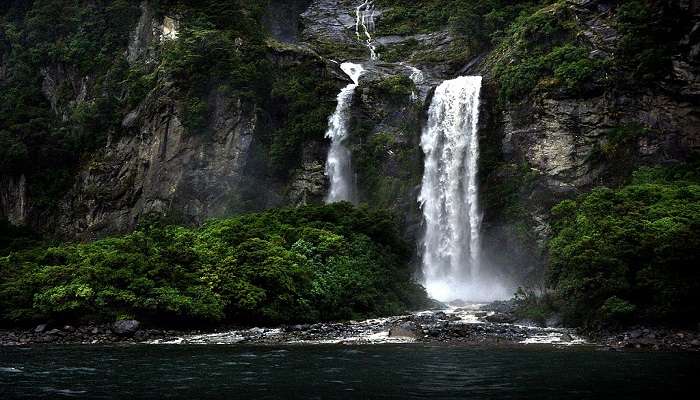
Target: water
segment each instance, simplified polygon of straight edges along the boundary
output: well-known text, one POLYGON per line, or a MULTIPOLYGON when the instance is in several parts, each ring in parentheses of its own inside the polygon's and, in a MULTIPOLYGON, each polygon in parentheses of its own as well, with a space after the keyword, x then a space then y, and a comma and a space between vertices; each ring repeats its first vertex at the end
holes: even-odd
POLYGON ((356 18, 355 31, 358 40, 363 41, 370 52, 370 60, 375 61, 379 58, 376 52, 376 45, 374 44, 374 40, 370 33, 374 31, 375 25, 374 19, 375 11, 374 0, 366 0, 356 8, 356 18))
POLYGON ((109 398, 236 399, 293 398, 306 399, 359 398, 410 399, 551 399, 566 398, 589 399, 634 399, 657 395, 661 398, 679 398, 683 391, 700 389, 696 376, 700 358, 699 353, 621 353, 576 349, 563 350, 538 348, 524 349, 405 345, 378 345, 374 346, 298 346, 276 347, 202 346, 69 346, 18 348, 0 348, 0 398, 109 398))
POLYGON ((463 300, 486 301, 507 297, 509 293, 490 279, 488 274, 481 271, 480 244, 481 213, 478 199, 477 170, 479 153, 478 138, 479 99, 481 84, 481 76, 467 76, 443 82, 436 90, 428 112, 428 121, 421 138, 421 146, 425 155, 424 173, 419 202, 422 207, 425 225, 425 233, 421 247, 424 281, 429 296, 441 301, 463 300))
POLYGON ((327 157, 326 168, 326 173, 330 181, 330 189, 326 199, 327 203, 354 200, 354 182, 351 163, 351 152, 345 145, 348 135, 348 125, 352 101, 355 90, 359 83, 359 79, 364 71, 362 65, 347 62, 340 65, 341 69, 350 77, 353 82, 342 89, 337 98, 337 106, 335 111, 329 119, 329 126, 325 136, 331 139, 331 146, 327 157))
MULTIPOLYGON (((419 69, 413 66, 405 64, 400 64, 403 65, 411 71, 409 77, 417 87, 424 82, 425 78, 423 72, 419 69)), ((411 95, 411 100, 415 102, 420 98, 414 89, 411 95)))

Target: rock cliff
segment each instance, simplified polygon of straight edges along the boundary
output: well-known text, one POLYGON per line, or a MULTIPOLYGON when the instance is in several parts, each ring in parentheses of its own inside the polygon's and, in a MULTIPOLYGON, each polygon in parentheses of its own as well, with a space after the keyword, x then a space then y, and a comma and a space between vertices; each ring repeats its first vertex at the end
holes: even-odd
MULTIPOLYGON (((687 15, 671 34, 678 50, 668 75, 642 83, 633 79, 620 85, 614 67, 607 76, 594 75, 583 92, 567 91, 541 80, 538 86, 519 99, 503 99, 500 66, 518 64, 521 60, 489 42, 474 43, 446 26, 421 27, 416 33, 399 28, 395 15, 396 1, 377 1, 372 35, 380 60, 369 62, 369 51, 356 33, 356 0, 271 1, 262 21, 269 32, 264 57, 276 72, 295 67, 336 91, 348 81, 336 63, 348 60, 365 63, 367 73, 361 77, 353 108, 350 144, 361 202, 394 209, 402 216, 407 237, 419 237, 421 219, 416 200, 422 175, 421 130, 433 88, 443 80, 466 74, 484 75, 481 120, 481 187, 484 210, 485 253, 492 264, 520 280, 540 274, 551 205, 597 186, 622 184, 636 166, 685 161, 700 149, 700 113, 697 106, 700 94, 700 27, 697 2, 667 2, 687 15)), ((189 107, 174 83, 159 77, 127 112, 120 115, 119 129, 129 135, 110 134, 106 144, 81 157, 68 189, 60 193, 55 209, 44 208, 27 188, 32 178, 21 171, 0 176, 0 217, 64 238, 87 239, 129 230, 149 215, 166 216, 186 223, 200 223, 208 218, 284 205, 320 202, 327 189, 324 168, 328 142, 317 135, 303 139, 296 149, 297 159, 281 171, 269 165, 275 146, 274 132, 285 132, 294 123, 290 105, 274 100, 259 101, 210 83, 203 98, 208 108, 199 134, 188 127, 189 107)), ((618 19, 618 2, 607 0, 562 0, 538 13, 557 12, 564 16, 575 33, 573 41, 587 50, 586 59, 609 62, 617 56, 623 37, 618 19)), ((129 38, 122 50, 129 65, 142 65, 150 72, 160 61, 159 45, 177 39, 182 17, 173 9, 143 1, 129 29, 129 38)), ((41 71, 43 95, 57 118, 67 120, 78 104, 93 102, 99 76, 80 73, 68 63, 47 63, 41 71)), ((0 80, 7 77, 7 57, 0 51, 0 80)), ((287 85, 294 88, 299 78, 291 77, 287 85)))

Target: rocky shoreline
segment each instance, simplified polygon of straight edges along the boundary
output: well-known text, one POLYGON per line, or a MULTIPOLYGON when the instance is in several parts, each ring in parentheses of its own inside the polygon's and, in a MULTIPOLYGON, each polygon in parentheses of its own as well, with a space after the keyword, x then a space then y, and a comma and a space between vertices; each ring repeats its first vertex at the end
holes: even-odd
POLYGON ((358 345, 362 344, 405 343, 500 346, 548 345, 553 346, 590 345, 601 349, 622 350, 700 351, 700 332, 638 327, 627 331, 600 335, 595 339, 586 338, 572 329, 557 327, 538 327, 524 321, 518 321, 506 310, 494 311, 494 308, 466 307, 420 312, 407 315, 358 321, 289 325, 271 328, 221 329, 213 331, 186 331, 143 328, 137 320, 117 321, 113 324, 95 324, 78 327, 69 326, 55 327, 40 325, 31 330, 0 330, 0 346, 24 346, 42 344, 78 344, 93 345, 116 344, 239 344, 262 345, 328 344, 358 345))

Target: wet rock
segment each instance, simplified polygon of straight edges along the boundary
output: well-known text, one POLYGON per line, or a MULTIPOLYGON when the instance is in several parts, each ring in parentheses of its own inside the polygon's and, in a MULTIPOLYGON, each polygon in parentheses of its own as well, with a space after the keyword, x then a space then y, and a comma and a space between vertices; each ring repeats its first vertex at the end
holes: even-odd
POLYGON ((563 333, 561 337, 560 336, 560 341, 566 343, 572 342, 573 340, 572 336, 571 335, 567 333, 563 333))
POLYGON ((632 339, 637 339, 641 337, 643 333, 643 331, 639 330, 633 330, 628 333, 629 338, 632 339))
POLYGON ((37 326, 34 330, 35 333, 42 333, 46 330, 48 325, 46 324, 39 324, 41 325, 37 325, 37 326))
POLYGON ((389 337, 397 337, 418 338, 422 336, 422 330, 418 324, 413 321, 400 321, 391 327, 389 331, 389 337))
POLYGON ((121 320, 114 323, 112 328, 114 332, 118 335, 123 336, 132 336, 139 328, 140 322, 136 320, 121 320))
POLYGON ((562 326, 562 319, 560 315, 559 314, 555 314, 551 316, 545 321, 545 327, 552 328, 558 328, 562 326))
POLYGON ((148 334, 146 331, 142 330, 139 330, 135 332, 133 336, 134 340, 139 341, 144 341, 148 339, 148 334))
POLYGON ((485 317, 484 319, 489 322, 496 323, 502 323, 500 324, 509 323, 513 323, 517 320, 516 319, 512 314, 502 313, 495 313, 495 314, 485 317))

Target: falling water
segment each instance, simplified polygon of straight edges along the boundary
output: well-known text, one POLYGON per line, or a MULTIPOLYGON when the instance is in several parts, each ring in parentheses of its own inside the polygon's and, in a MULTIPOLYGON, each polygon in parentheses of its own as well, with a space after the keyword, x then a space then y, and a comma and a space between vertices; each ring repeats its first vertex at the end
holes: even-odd
MULTIPOLYGON (((403 65, 411 71, 410 78, 414 83, 417 87, 422 84, 425 78, 423 72, 419 69, 410 65, 404 64, 400 64, 403 65)), ((411 100, 415 102, 419 97, 415 90, 411 93, 411 100)))
POLYGON ((494 292, 495 288, 489 285, 480 268, 480 228, 482 216, 479 208, 477 180, 477 165, 479 153, 477 128, 481 77, 467 76, 443 82, 436 90, 429 110, 428 121, 421 138, 421 146, 425 155, 424 175, 419 199, 423 212, 425 224, 425 234, 421 248, 424 282, 429 295, 439 301, 464 300, 484 301, 501 295, 494 292))
POLYGON ((375 24, 374 19, 375 11, 374 0, 365 0, 365 2, 356 8, 356 18, 355 31, 358 40, 363 41, 370 52, 370 58, 373 62, 379 58, 376 52, 376 46, 370 32, 374 31, 375 24))
POLYGON ((348 121, 350 108, 355 89, 358 85, 360 77, 364 71, 362 65, 347 62, 340 65, 341 69, 354 81, 342 89, 337 98, 337 106, 335 111, 329 119, 329 126, 325 136, 331 139, 331 146, 327 158, 326 173, 330 181, 330 189, 326 199, 327 203, 354 200, 354 188, 351 165, 351 153, 344 143, 348 135, 348 121))

